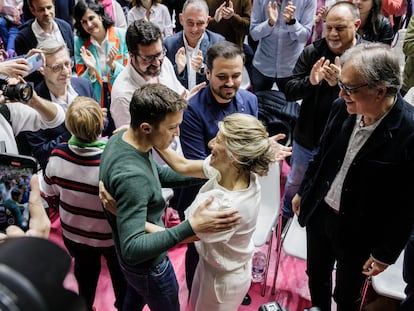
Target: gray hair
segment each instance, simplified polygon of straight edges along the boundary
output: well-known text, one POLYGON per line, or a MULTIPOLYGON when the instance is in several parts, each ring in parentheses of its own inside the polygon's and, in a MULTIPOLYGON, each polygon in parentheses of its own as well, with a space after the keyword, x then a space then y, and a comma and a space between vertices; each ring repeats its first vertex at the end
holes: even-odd
POLYGON ((194 9, 204 10, 202 11, 206 12, 207 16, 209 15, 209 8, 207 2, 204 0, 186 0, 183 6, 182 13, 184 14, 185 11, 187 7, 196 8, 194 9))
POLYGON ((258 175, 262 176, 267 174, 269 169, 269 164, 275 161, 275 156, 274 151, 269 140, 268 134, 262 123, 256 118, 247 114, 235 113, 225 117, 224 120, 218 123, 218 127, 224 138, 226 147, 229 154, 240 165, 242 169, 257 173, 258 175))
POLYGON ((336 10, 336 8, 341 7, 347 7, 352 15, 353 15, 354 21, 360 19, 360 12, 357 6, 351 2, 347 1, 339 1, 335 3, 328 9, 328 10, 326 14, 327 17, 332 11, 336 10))
POLYGON ((42 54, 49 55, 54 54, 63 49, 65 49, 69 54, 69 51, 65 43, 59 42, 56 40, 49 38, 45 40, 38 43, 37 48, 38 49, 39 49, 44 53, 42 54))
POLYGON ((401 87, 402 81, 402 74, 398 56, 391 50, 390 46, 382 43, 370 43, 366 44, 359 44, 346 51, 341 57, 341 67, 345 64, 350 65, 354 68, 370 87, 381 85, 385 86, 387 90, 385 95, 390 97, 395 95, 401 87))

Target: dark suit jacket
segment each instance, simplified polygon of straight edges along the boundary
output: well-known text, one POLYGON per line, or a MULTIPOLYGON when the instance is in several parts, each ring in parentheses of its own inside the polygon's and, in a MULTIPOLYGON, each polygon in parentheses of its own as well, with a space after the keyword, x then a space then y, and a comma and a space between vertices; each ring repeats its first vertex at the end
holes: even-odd
MULTIPOLYGON (((173 65, 175 70, 176 70, 175 56, 178 50, 182 47, 184 47, 183 31, 179 32, 166 38, 163 42, 164 45, 167 50, 167 56, 173 65)), ((204 62, 206 59, 207 51, 211 45, 219 41, 224 41, 225 39, 222 35, 208 30, 206 30, 203 38, 200 43, 199 50, 201 50, 203 54, 204 62)), ((188 88, 188 82, 187 65, 181 74, 179 74, 175 71, 178 79, 184 87, 188 88)), ((206 81, 206 76, 204 70, 200 73, 196 73, 196 84, 206 81)))
MULTIPOLYGON (((350 166, 344 181, 341 196, 339 215, 339 225, 342 232, 341 243, 348 249, 367 249, 376 259, 386 263, 392 263, 396 260, 408 239, 413 224, 414 154, 414 107, 406 102, 398 95, 397 101, 356 155, 350 166)), ((333 104, 331 114, 322 138, 319 152, 310 164, 300 188, 298 192, 302 197, 299 219, 300 225, 305 226, 310 221, 318 208, 323 208, 321 204, 342 164, 348 144, 356 119, 356 115, 349 115, 343 99, 337 99, 333 104)))
MULTIPOLYGON (((65 126, 64 122, 59 126, 51 129, 41 130, 34 132, 25 132, 26 139, 31 149, 33 155, 38 161, 43 169, 46 165, 51 152, 59 143, 68 141, 71 135, 65 126)), ((71 84, 75 91, 81 96, 95 98, 94 92, 90 81, 85 78, 77 77, 71 77, 71 84)), ((45 82, 43 80, 35 89, 39 96, 48 100, 51 100, 50 93, 45 82)))
MULTIPOLYGON (((36 37, 31 28, 34 19, 32 19, 19 26, 19 32, 15 40, 15 50, 18 55, 22 55, 28 53, 29 50, 36 47, 38 43, 36 37)), ((70 24, 65 21, 55 17, 55 22, 56 22, 60 30, 68 48, 70 52, 70 56, 73 57, 74 55, 74 41, 73 32, 70 24)))

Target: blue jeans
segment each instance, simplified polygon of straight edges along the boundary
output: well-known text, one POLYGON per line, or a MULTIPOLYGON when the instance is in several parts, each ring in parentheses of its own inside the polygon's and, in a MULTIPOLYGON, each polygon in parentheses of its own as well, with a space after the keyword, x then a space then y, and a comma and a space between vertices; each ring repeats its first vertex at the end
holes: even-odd
POLYGON ((284 190, 283 202, 282 209, 284 218, 290 218, 293 216, 292 205, 291 201, 297 192, 304 178, 309 163, 313 158, 316 153, 317 153, 318 149, 316 148, 312 150, 305 148, 299 144, 294 140, 293 143, 291 161, 290 159, 291 170, 288 175, 284 190))
POLYGON ((173 267, 168 257, 165 257, 163 261, 155 266, 150 268, 137 268, 132 271, 121 263, 121 267, 129 286, 125 300, 124 311, 137 310, 141 310, 147 303, 151 311, 180 311, 178 292, 178 284, 173 267))
POLYGON ((400 306, 399 310, 403 311, 414 310, 414 226, 410 238, 405 248, 404 258, 403 271, 403 276, 404 280, 407 284, 405 290, 406 298, 402 302, 400 306))

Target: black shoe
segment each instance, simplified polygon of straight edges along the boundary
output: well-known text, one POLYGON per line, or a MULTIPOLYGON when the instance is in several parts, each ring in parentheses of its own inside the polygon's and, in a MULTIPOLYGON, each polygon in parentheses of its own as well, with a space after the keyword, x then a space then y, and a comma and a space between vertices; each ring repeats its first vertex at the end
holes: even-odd
POLYGON ((249 294, 246 294, 242 302, 242 305, 250 305, 251 301, 251 298, 249 294))

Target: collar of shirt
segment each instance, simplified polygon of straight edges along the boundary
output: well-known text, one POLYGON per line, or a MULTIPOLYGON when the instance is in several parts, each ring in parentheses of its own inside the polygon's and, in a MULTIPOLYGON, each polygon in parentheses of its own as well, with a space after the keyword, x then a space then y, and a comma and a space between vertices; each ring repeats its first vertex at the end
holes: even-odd
POLYGON ((61 33, 60 32, 59 26, 57 25, 55 21, 53 21, 52 33, 47 33, 49 32, 44 31, 42 27, 40 27, 39 23, 36 18, 32 24, 32 30, 34 34, 38 40, 36 41, 39 41, 39 38, 44 39, 49 37, 53 37, 54 38, 60 42, 60 39, 61 37, 63 41, 63 37, 61 33))
POLYGON ((51 93, 50 92, 51 100, 54 104, 55 103, 63 108, 65 112, 66 112, 69 106, 78 95, 79 97, 79 95, 72 86, 71 83, 69 83, 67 91, 67 97, 66 101, 62 99, 57 98, 51 93))
POLYGON ((43 30, 37 20, 38 19, 35 19, 31 26, 33 32, 38 42, 42 41, 48 38, 53 38, 59 42, 62 42, 66 44, 61 33, 59 28, 56 22, 54 20, 53 22, 52 33, 48 33, 43 30))
POLYGON ((186 53, 187 64, 188 84, 187 88, 190 90, 196 85, 196 72, 191 65, 191 61, 193 57, 197 56, 199 49, 200 43, 204 37, 205 33, 203 34, 199 40, 194 48, 189 45, 186 39, 183 30, 183 40, 186 53))
POLYGON ((104 82, 108 82, 107 73, 108 73, 106 61, 107 57, 107 53, 108 35, 108 31, 106 31, 105 37, 101 44, 91 36, 90 39, 92 45, 95 46, 98 56, 99 68, 100 66, 102 81, 104 82))

